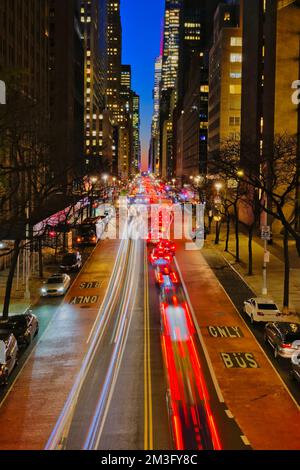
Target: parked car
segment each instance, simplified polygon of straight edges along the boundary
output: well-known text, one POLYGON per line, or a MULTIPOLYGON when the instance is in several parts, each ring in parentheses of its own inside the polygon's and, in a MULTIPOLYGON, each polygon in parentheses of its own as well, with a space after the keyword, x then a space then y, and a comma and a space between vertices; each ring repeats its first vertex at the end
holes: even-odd
POLYGON ((0 333, 12 333, 16 339, 19 347, 26 346, 30 345, 31 342, 38 333, 39 329, 39 323, 37 318, 29 309, 25 314, 19 315, 12 315, 6 320, 0 320, 0 333))
POLYGON ((252 325, 256 322, 274 322, 278 321, 278 319, 282 314, 278 307, 273 300, 264 298, 253 298, 244 302, 244 311, 250 318, 252 325))
POLYGON ((285 358, 291 359, 294 353, 298 351, 300 352, 300 324, 293 323, 277 322, 268 323, 265 327, 265 331, 264 335, 265 341, 268 344, 273 348, 275 359, 279 356, 285 358), (294 342, 298 341, 299 345, 294 342))
POLYGON ((50 296, 48 297, 62 296, 66 293, 69 288, 71 283, 71 279, 70 276, 64 273, 65 274, 56 274, 51 276, 44 284, 41 289, 41 295, 45 297, 50 296))
POLYGON ((71 252, 66 254, 63 258, 61 263, 60 268, 63 272, 69 272, 73 271, 80 270, 82 266, 82 259, 81 254, 77 251, 75 252, 71 252))
POLYGON ((17 363, 18 346, 17 341, 13 333, 5 331, 1 332, 0 330, 0 385, 7 385, 8 379, 14 368, 17 363))
POLYGON ((293 355, 292 360, 292 364, 291 377, 296 380, 300 383, 300 351, 297 355, 293 355))

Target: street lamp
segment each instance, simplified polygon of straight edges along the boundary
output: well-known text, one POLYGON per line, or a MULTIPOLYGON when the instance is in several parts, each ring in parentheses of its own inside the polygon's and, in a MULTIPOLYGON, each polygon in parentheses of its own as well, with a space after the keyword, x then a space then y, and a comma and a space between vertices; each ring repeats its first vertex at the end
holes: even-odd
POLYGON ((107 184, 107 183, 109 176, 106 174, 102 175, 102 178, 105 184, 107 184))
POLYGON ((215 186, 216 189, 218 193, 222 190, 223 186, 223 184, 219 182, 220 183, 216 183, 215 186))
POLYGON ((222 217, 218 214, 214 216, 214 220, 216 223, 216 232, 215 245, 218 245, 220 240, 220 233, 222 217))

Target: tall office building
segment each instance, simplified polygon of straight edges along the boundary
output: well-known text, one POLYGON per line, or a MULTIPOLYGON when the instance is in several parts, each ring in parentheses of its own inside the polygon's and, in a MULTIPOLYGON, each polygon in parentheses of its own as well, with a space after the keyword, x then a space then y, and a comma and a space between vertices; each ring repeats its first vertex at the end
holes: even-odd
MULTIPOLYGON (((0 2, 0 80, 6 81, 6 107, 1 105, 2 109, 6 114, 1 124, 10 126, 11 117, 18 135, 18 145, 11 145, 5 138, 6 133, 2 132, 0 142, 0 160, 2 165, 15 166, 16 159, 23 158, 34 164, 37 160, 37 152, 36 143, 44 139, 49 127, 49 64, 48 60, 49 48, 49 6, 47 0, 34 0, 30 2, 14 0, 0 2)), ((32 182, 25 171, 22 176, 10 174, 5 181, 0 180, 0 194, 6 194, 7 188, 18 188, 13 193, 8 195, 9 200, 1 208, 0 219, 24 217, 24 204, 30 203, 30 210, 33 210, 36 204, 36 192, 38 181, 32 182)), ((47 167, 44 174, 40 174, 41 182, 46 174, 47 167)))
POLYGON ((176 89, 177 85, 178 72, 179 50, 180 26, 180 17, 183 0, 166 0, 164 23, 163 51, 162 62, 162 90, 176 89))
MULTIPOLYGON (((300 19, 300 0, 243 0, 243 52, 242 85, 241 140, 241 164, 246 167, 251 155, 252 160, 251 165, 256 165, 259 172, 261 157, 266 161, 273 153, 275 135, 278 135, 299 136, 299 111, 298 106, 294 104, 291 98, 293 81, 300 79, 300 69, 299 65, 300 57, 299 29, 300 19)), ((300 194, 295 197, 297 206, 295 219, 299 222, 300 194)), ((290 209, 292 219, 295 214, 294 204, 290 209)), ((300 146, 298 142, 298 151, 300 155, 300 146)))
POLYGON ((285 134, 296 135, 298 130, 298 115, 296 108, 291 99, 291 87, 293 81, 299 79, 299 44, 300 4, 299 0, 252 0, 243 0, 243 47, 242 110, 241 125, 242 155, 250 145, 253 150, 253 157, 259 162, 261 153, 266 155, 273 149, 274 135, 279 134, 285 134))
POLYGON ((131 87, 132 78, 131 73, 131 66, 129 65, 121 65, 120 89, 120 93, 121 105, 122 106, 121 111, 123 113, 125 112, 130 113, 131 87))
POLYGON ((84 57, 80 16, 80 5, 78 0, 67 0, 63 2, 56 0, 50 0, 50 22, 49 37, 50 41, 49 56, 50 90, 50 105, 53 146, 54 172, 65 182, 72 180, 75 174, 78 174, 83 167, 84 127, 84 57), (62 47, 62 43, 68 46, 62 47), (66 173, 66 165, 69 171, 66 173))
POLYGON ((179 55, 180 33, 180 21, 181 11, 183 0, 166 0, 165 7, 163 38, 162 68, 161 85, 160 127, 160 143, 159 168, 158 172, 165 178, 172 177, 174 160, 173 153, 173 112, 176 105, 178 93, 178 75, 179 55))
POLYGON ((29 2, 14 0, 0 2, 0 16, 1 20, 0 37, 0 69, 3 75, 6 71, 13 76, 22 70, 27 72, 22 74, 22 80, 18 79, 18 85, 22 94, 32 101, 44 108, 44 112, 48 109, 49 99, 48 49, 49 45, 49 7, 48 0, 33 0, 29 2))
POLYGON ((133 138, 133 157, 131 169, 131 173, 134 175, 140 170, 141 164, 141 153, 140 130, 140 99, 139 95, 132 91, 132 116, 133 138))
POLYGON ((208 119, 208 97, 209 93, 208 78, 209 61, 208 56, 213 37, 213 31, 214 15, 220 0, 186 0, 183 4, 180 19, 180 35, 178 77, 178 98, 176 110, 174 114, 174 145, 173 149, 174 157, 174 170, 177 177, 184 181, 189 181, 189 177, 206 173, 207 161, 208 119))
POLYGON ((209 112, 208 151, 209 155, 214 154, 219 150, 223 142, 240 139, 241 101, 242 61, 242 30, 240 26, 240 10, 239 5, 232 5, 220 4, 215 15, 214 34, 214 43, 210 52, 209 75, 209 112))
POLYGON ((103 107, 103 96, 101 96, 100 79, 100 59, 99 46, 100 42, 99 33, 99 4, 98 0, 81 0, 81 24, 83 35, 85 64, 84 69, 84 88, 85 114, 84 118, 85 122, 85 152, 86 162, 88 166, 88 170, 94 171, 102 165, 102 132, 100 118, 103 107))
POLYGON ((112 113, 115 122, 118 123, 122 122, 123 117, 120 102, 121 74, 122 39, 122 31, 120 11, 120 0, 107 0, 107 30, 106 34, 107 46, 107 76, 106 99, 106 103, 108 108, 112 113))
POLYGON ((153 88, 153 111, 151 131, 151 139, 149 157, 149 168, 152 172, 159 173, 160 159, 160 121, 159 123, 160 115, 160 109, 161 89, 162 67, 162 56, 158 56, 155 62, 154 90, 153 88))

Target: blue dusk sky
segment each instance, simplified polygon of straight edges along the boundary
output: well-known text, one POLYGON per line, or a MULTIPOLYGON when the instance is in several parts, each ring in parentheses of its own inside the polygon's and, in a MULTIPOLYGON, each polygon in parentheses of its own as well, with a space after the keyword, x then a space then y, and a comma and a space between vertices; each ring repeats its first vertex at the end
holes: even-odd
POLYGON ((123 64, 130 64, 132 67, 132 89, 141 96, 141 134, 142 152, 144 164, 148 157, 148 153, 151 131, 151 121, 153 109, 153 101, 152 94, 154 83, 154 66, 155 58, 160 54, 161 35, 163 20, 165 0, 121 0, 122 30, 123 28, 123 64))

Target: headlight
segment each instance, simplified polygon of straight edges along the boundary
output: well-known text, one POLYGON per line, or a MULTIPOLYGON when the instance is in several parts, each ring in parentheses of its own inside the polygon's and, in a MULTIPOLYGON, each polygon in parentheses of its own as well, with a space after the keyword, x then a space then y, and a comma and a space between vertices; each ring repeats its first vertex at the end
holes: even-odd
POLYGON ((42 288, 41 291, 43 293, 47 293, 47 289, 46 288, 42 288))
POLYGON ((58 292, 63 292, 64 291, 64 287, 60 287, 58 290, 58 292))

